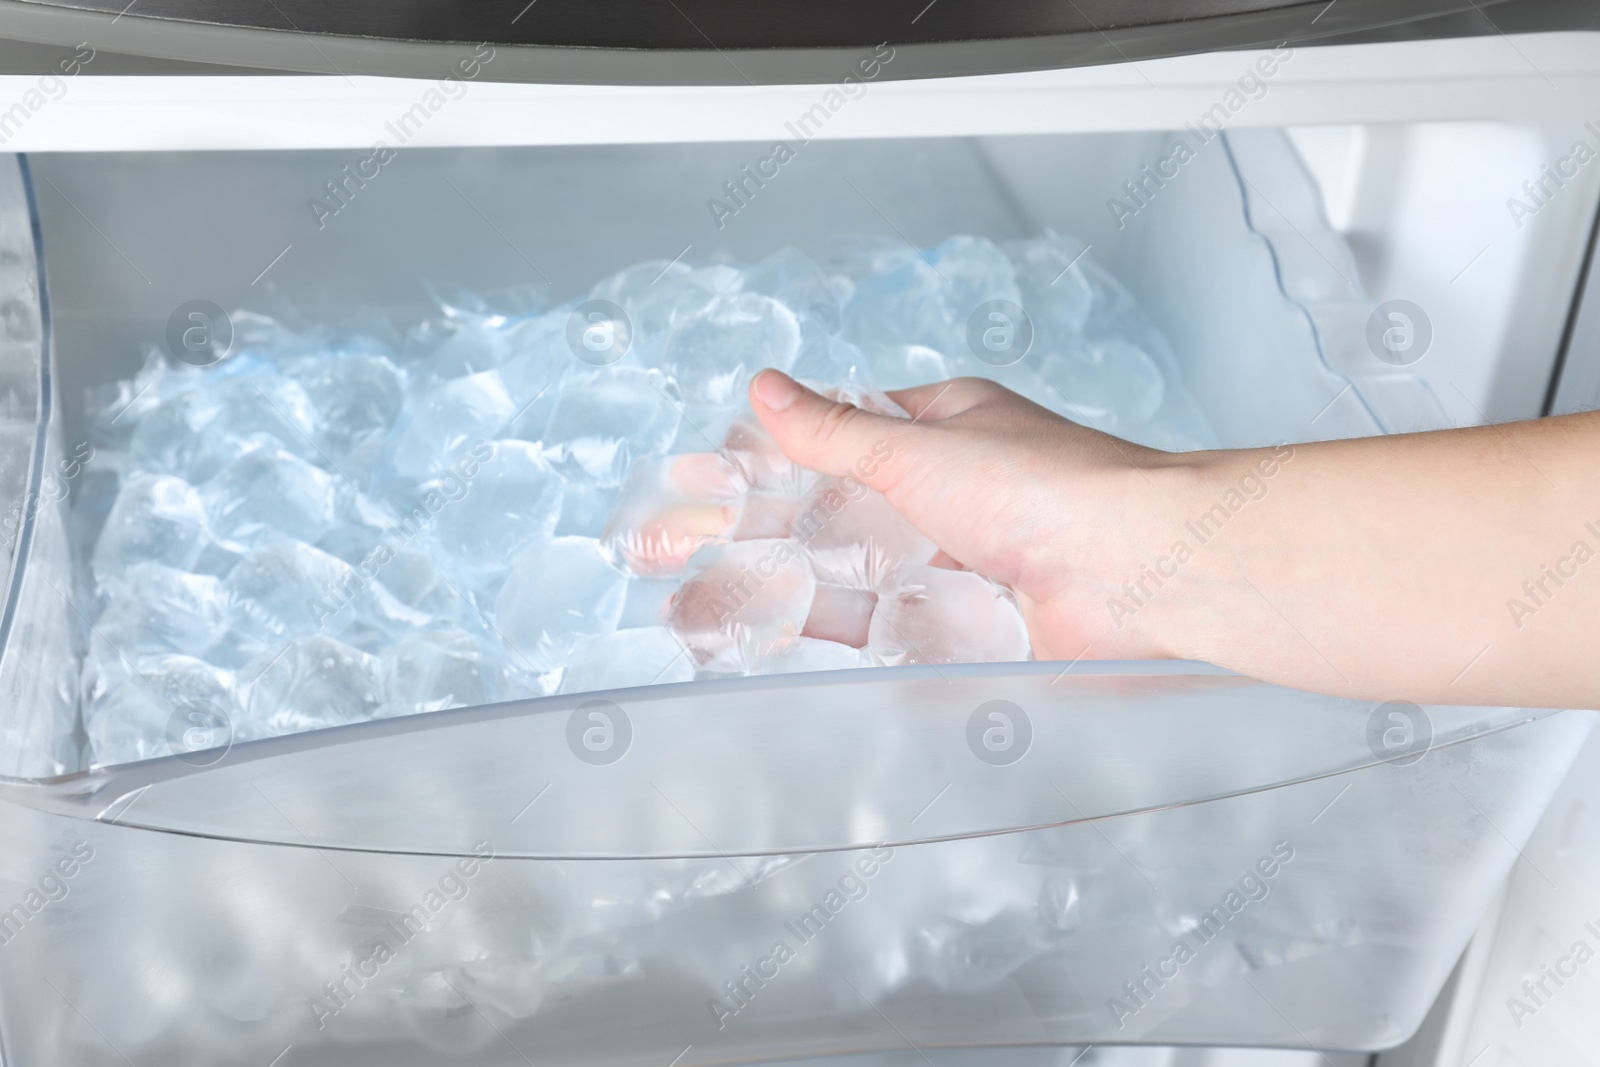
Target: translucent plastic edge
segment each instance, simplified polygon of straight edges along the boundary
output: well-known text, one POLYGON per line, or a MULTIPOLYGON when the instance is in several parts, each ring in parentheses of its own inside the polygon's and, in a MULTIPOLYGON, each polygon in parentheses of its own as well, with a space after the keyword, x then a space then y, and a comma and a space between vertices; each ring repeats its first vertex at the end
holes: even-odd
POLYGON ((38 290, 37 306, 40 319, 39 354, 39 390, 37 400, 36 433, 27 487, 23 498, 22 521, 12 562, 4 612, 0 617, 0 664, 9 651, 9 641, 20 601, 22 585, 34 534, 38 509, 26 507, 27 502, 41 496, 46 448, 53 412, 51 315, 43 253, 42 229, 35 190, 27 157, 19 153, 12 157, 18 169, 24 193, 33 248, 38 290))
MULTIPOLYGON (((1172 678, 1183 677, 1229 678, 1245 684, 1268 684, 1211 663, 1188 660, 1017 661, 944 665, 890 666, 709 679, 537 696, 370 720, 233 743, 229 749, 230 763, 249 762, 378 738, 442 729, 473 722, 566 713, 584 702, 601 699, 635 704, 685 700, 700 694, 784 690, 855 684, 862 681, 947 682, 953 674, 963 678, 1007 677, 1053 673, 1060 677, 1122 676, 1172 678)), ((206 772, 212 768, 192 765, 173 755, 104 766, 57 776, 28 778, 0 775, 0 789, 29 787, 69 796, 86 796, 103 791, 111 781, 135 775, 147 784, 206 772)))
POLYGON ((1236 179, 1246 227, 1265 247, 1271 260, 1274 278, 1280 295, 1304 318, 1311 333, 1314 349, 1320 368, 1336 382, 1343 383, 1353 393, 1376 430, 1385 434, 1392 431, 1370 403, 1359 381, 1333 366, 1328 357, 1324 338, 1315 317, 1304 303, 1293 295, 1286 281, 1276 242, 1256 224, 1250 196, 1252 187, 1238 160, 1228 131, 1223 131, 1222 143, 1230 167, 1236 179))
MULTIPOLYGON (((862 669, 706 680, 540 697, 369 721, 238 743, 228 751, 227 768, 383 738, 495 720, 566 714, 587 701, 613 699, 634 703, 689 702, 698 694, 804 689, 860 684, 862 669)), ((39 779, 0 777, 0 799, 38 810, 135 829, 255 844, 301 846, 300 842, 211 833, 127 819, 139 798, 152 787, 221 769, 221 763, 198 767, 171 756, 39 779)), ((874 684, 946 682, 952 672, 967 678, 1032 676, 1131 677, 1173 680, 1192 678, 1227 684, 1262 686, 1271 684, 1200 661, 1153 660, 1076 662, 1040 661, 959 665, 955 667, 910 666, 870 668, 874 684)), ((1330 778, 1374 767, 1386 761, 1374 758, 1229 791, 1059 821, 994 827, 898 842, 908 844, 979 838, 1171 810, 1330 778)), ((784 855, 858 850, 889 842, 852 842, 821 845, 811 844, 720 853, 506 853, 528 859, 657 859, 784 855)), ((1453 736, 1438 738, 1429 750, 1443 750, 1568 712, 1562 709, 1505 708, 1499 722, 1473 721, 1453 736)), ((394 855, 453 856, 455 851, 304 844, 311 847, 394 855)))
MULTIPOLYGON (((988 839, 1175 811, 1332 779, 1369 770, 1393 761, 1376 758, 1358 764, 1189 799, 1058 820, 989 828, 938 835, 747 849, 643 852, 538 852, 498 849, 495 858, 550 862, 634 862, 789 857, 855 852, 885 847, 899 848, 988 839)), ((455 849, 414 849, 311 842, 307 840, 269 839, 153 824, 123 818, 149 785, 118 797, 112 804, 94 814, 76 813, 79 818, 139 831, 265 847, 283 847, 368 855, 446 858, 469 857, 476 854, 465 846, 455 849)), ((1477 742, 1573 711, 1533 711, 1515 720, 1430 745, 1430 754, 1477 742)))

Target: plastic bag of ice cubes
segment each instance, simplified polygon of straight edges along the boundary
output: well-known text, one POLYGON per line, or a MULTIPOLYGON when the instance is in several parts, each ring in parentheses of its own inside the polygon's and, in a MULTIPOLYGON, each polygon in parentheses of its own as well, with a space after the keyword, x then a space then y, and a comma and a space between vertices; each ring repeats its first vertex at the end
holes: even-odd
POLYGON ((102 494, 80 493, 91 623, 85 672, 90 739, 100 763, 162 754, 170 748, 162 702, 191 690, 220 708, 239 739, 499 700, 728 675, 1028 658, 1027 633, 1010 590, 955 565, 878 495, 853 479, 824 478, 789 461, 747 408, 746 385, 760 369, 775 366, 880 414, 906 415, 883 391, 965 373, 987 375, 1068 417, 1169 448, 1210 443, 1163 339, 1125 289, 1087 257, 1081 241, 1049 233, 1011 242, 957 234, 924 251, 889 236, 839 237, 816 257, 786 247, 749 266, 648 262, 625 267, 553 309, 520 296, 509 311, 476 294, 450 294, 437 315, 406 330, 296 329, 249 311, 236 314, 234 352, 203 368, 151 354, 137 375, 92 399, 102 494))

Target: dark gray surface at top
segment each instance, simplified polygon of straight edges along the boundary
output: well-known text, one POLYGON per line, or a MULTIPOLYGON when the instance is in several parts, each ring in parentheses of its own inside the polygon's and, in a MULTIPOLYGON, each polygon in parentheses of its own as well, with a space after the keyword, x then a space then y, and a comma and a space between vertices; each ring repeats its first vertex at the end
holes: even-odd
POLYGON ((1230 49, 1393 40, 1593 28, 1600 20, 1600 5, 1592 0, 1351 0, 1287 4, 1279 0, 1201 0, 1183 5, 1160 0, 1020 0, 1005 4, 945 0, 861 4, 856 0, 752 5, 725 0, 632 0, 601 5, 573 0, 493 0, 465 6, 437 0, 328 4, 318 0, 282 0, 273 4, 192 0, 145 0, 124 15, 124 0, 0 0, 0 73, 49 73, 69 46, 85 40, 95 49, 95 74, 323 73, 441 78, 473 51, 468 42, 491 42, 496 56, 477 76, 482 80, 582 84, 764 84, 836 82, 850 75, 881 41, 895 51, 876 76, 885 79, 941 77, 1093 65, 1230 49))

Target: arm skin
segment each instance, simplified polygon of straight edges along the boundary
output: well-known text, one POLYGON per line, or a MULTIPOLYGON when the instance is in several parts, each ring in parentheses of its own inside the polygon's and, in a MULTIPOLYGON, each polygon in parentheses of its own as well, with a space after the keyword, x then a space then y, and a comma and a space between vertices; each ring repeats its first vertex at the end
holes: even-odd
POLYGON ((958 562, 1015 589, 1040 660, 1177 657, 1206 660, 1273 683, 1376 701, 1600 708, 1600 412, 1466 429, 1258 449, 1173 454, 1147 449, 1069 422, 984 379, 956 379, 891 394, 914 418, 889 418, 825 399, 771 370, 751 383, 753 409, 789 457, 824 474, 859 476, 958 562))

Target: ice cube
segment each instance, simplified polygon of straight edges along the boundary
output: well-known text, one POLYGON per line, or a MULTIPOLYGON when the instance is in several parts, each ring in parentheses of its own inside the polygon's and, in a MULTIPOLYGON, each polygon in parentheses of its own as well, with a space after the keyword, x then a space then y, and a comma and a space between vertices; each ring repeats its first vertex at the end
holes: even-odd
POLYGON ((824 334, 835 333, 839 329, 843 302, 853 288, 842 284, 843 279, 830 278, 808 257, 792 246, 786 246, 749 268, 744 274, 744 290, 775 298, 792 310, 800 321, 812 323, 824 334))
POLYGON ((745 280, 746 272, 740 268, 726 263, 715 263, 693 269, 683 280, 713 295, 734 295, 746 289, 745 280))
POLYGON ((805 622, 803 636, 860 648, 867 644, 869 623, 877 602, 877 594, 857 589, 819 583, 811 611, 805 622))
POLYGON ((663 461, 663 470, 670 486, 675 490, 695 499, 712 500, 735 499, 752 488, 742 471, 725 456, 714 453, 686 453, 663 461))
POLYGON ((1049 356, 1040 367, 1041 377, 1059 390, 1068 417, 1112 428, 1141 423, 1153 417, 1165 398, 1165 384, 1161 371, 1153 359, 1137 346, 1122 340, 1084 340, 1067 352, 1049 356))
POLYGON ((550 421, 554 413, 558 392, 558 384, 552 381, 529 395, 527 399, 519 401, 517 411, 500 432, 500 437, 519 439, 533 443, 540 443, 545 440, 550 421))
POLYGON ((694 674, 693 660, 666 627, 649 626, 615 630, 610 633, 580 640, 574 649, 560 687, 562 693, 588 692, 618 688, 690 681, 694 674))
POLYGON ((676 388, 658 371, 619 365, 565 378, 544 440, 546 445, 559 453, 562 472, 571 478, 581 475, 600 487, 616 487, 635 458, 666 453, 678 431, 680 417, 676 401, 676 388))
POLYGON ((756 371, 768 366, 787 371, 794 361, 800 347, 800 325, 791 311, 776 300, 754 293, 715 296, 702 311, 674 324, 662 358, 663 369, 676 381, 684 396, 692 402, 717 405, 736 404, 743 399, 745 387, 756 371))
POLYGON ((976 573, 908 564, 897 569, 879 589, 879 599, 870 622, 868 649, 877 663, 888 665, 1021 661, 1031 657, 1026 627, 1011 592, 976 573))
POLYGON ((241 551, 275 532, 307 542, 315 542, 333 527, 335 519, 335 487, 333 475, 292 454, 276 448, 256 448, 236 458, 199 489, 213 536, 227 549, 241 551))
POLYGON ((659 361, 664 344, 675 325, 702 312, 719 296, 737 293, 742 287, 742 272, 728 266, 694 269, 680 262, 670 264, 657 260, 637 265, 616 275, 592 289, 591 298, 611 301, 622 306, 632 332, 632 342, 627 354, 629 361, 654 365, 659 361))
POLYGON ((492 680, 493 664, 485 661, 483 650, 475 636, 458 629, 424 631, 408 636, 394 645, 383 657, 390 711, 397 714, 422 713, 487 703, 497 699, 498 691, 492 680))
POLYGON ((986 238, 961 235, 949 238, 933 248, 929 254, 930 263, 947 281, 945 297, 952 319, 958 328, 963 327, 971 314, 979 305, 992 300, 1001 300, 1020 305, 1023 297, 1018 287, 1015 268, 1002 250, 986 238))
POLYGON ((435 334, 439 339, 437 345, 420 367, 427 376, 436 380, 456 379, 498 369, 511 357, 516 327, 523 325, 521 320, 509 320, 506 316, 479 309, 452 309, 435 334))
POLYGON ((938 547, 895 510, 884 497, 853 478, 821 480, 804 502, 792 529, 792 535, 805 546, 820 582, 866 591, 875 590, 899 565, 926 563, 934 557, 938 547))
POLYGON ((127 460, 129 469, 174 475, 199 482, 211 476, 232 453, 220 442, 203 432, 216 416, 219 407, 206 391, 194 389, 165 399, 136 422, 132 415, 123 415, 129 433, 127 460))
POLYGON ((428 612, 414 609, 397 599, 381 581, 371 580, 355 592, 344 606, 336 605, 342 612, 336 620, 325 627, 327 632, 365 651, 378 655, 395 641, 435 623, 443 623, 465 613, 458 610, 437 619, 428 612))
POLYGON ((400 603, 434 619, 454 618, 466 608, 462 594, 450 581, 429 552, 415 541, 391 546, 389 551, 374 557, 378 567, 377 575, 382 584, 400 603))
POLYGON ((619 621, 619 628, 638 628, 660 626, 665 620, 669 612, 671 599, 680 584, 676 579, 670 579, 633 577, 630 581, 622 615, 619 621))
MULTIPOLYGON (((432 531, 435 542, 471 579, 480 580, 505 572, 518 548, 551 535, 561 512, 562 478, 545 459, 538 446, 524 441, 498 441, 487 447, 487 457, 470 477, 461 479, 462 496, 447 499, 434 517, 432 531)), ((437 491, 449 493, 447 484, 437 491)))
POLYGON ((316 546, 354 566, 373 555, 381 544, 396 536, 406 536, 406 531, 386 501, 360 492, 351 492, 347 483, 335 487, 335 524, 316 542, 316 546))
MULTIPOLYGON (((725 437, 721 453, 737 465, 750 489, 795 496, 805 493, 815 482, 817 475, 793 462, 785 455, 765 428, 753 415, 745 414, 732 423, 725 437)), ((772 536, 785 536, 783 531, 772 536)))
POLYGON ((90 742, 92 765, 105 765, 162 757, 230 743, 243 720, 240 686, 234 674, 188 655, 167 654, 125 658, 112 653, 108 658, 92 652, 84 667, 84 726, 90 742))
POLYGON ((377 658, 322 634, 298 637, 285 650, 262 665, 250 688, 247 725, 241 733, 248 737, 280 735, 374 719, 385 701, 381 662, 377 658))
POLYGON ((821 395, 837 402, 850 404, 872 413, 900 418, 910 418, 909 413, 885 393, 853 381, 832 384, 820 383, 805 383, 821 395))
POLYGON ((649 260, 624 269, 597 283, 590 291, 590 299, 610 301, 622 307, 629 317, 635 344, 648 343, 669 331, 675 317, 701 310, 715 294, 693 282, 693 267, 679 261, 649 260))
POLYGON ((720 295, 731 295, 746 289, 746 272, 729 264, 717 263, 693 270, 689 276, 694 283, 710 292, 720 295))
POLYGON ((705 546, 689 560, 688 576, 673 599, 667 626, 690 651, 698 668, 714 671, 738 671, 757 661, 780 640, 799 636, 812 606, 817 583, 803 550, 791 540, 762 539, 705 546))
POLYGON ((945 299, 946 280, 932 265, 912 255, 889 270, 860 280, 844 314, 843 336, 869 353, 874 346, 922 345, 942 351, 958 341, 960 336, 946 308, 945 299))
POLYGON ((1021 303, 1032 321, 1036 336, 1042 340, 1054 339, 1081 332, 1087 322, 1093 302, 1093 293, 1085 270, 1087 245, 1075 238, 1047 232, 1038 237, 1005 243, 1004 250, 1016 269, 1017 284, 1022 296, 1021 303))
POLYGON ((240 363, 233 373, 195 371, 184 392, 165 399, 132 429, 128 446, 128 467, 178 476, 195 486, 245 452, 268 444, 305 458, 315 457, 314 414, 300 383, 271 374, 245 370, 251 363, 240 363))
POLYGON ((786 538, 799 515, 803 499, 793 495, 753 491, 744 498, 737 525, 732 535, 732 540, 786 538))
POLYGON ((338 612, 346 599, 340 589, 353 587, 357 579, 355 570, 341 560, 303 542, 278 537, 252 549, 233 568, 222 583, 234 611, 233 627, 245 636, 256 639, 262 646, 318 631, 329 617, 338 612))
POLYGON ((326 349, 327 339, 324 332, 296 331, 271 316, 242 309, 237 309, 230 313, 234 336, 233 351, 224 361, 207 369, 211 374, 221 369, 236 370, 282 365, 306 354, 313 349, 326 349))
POLYGON ((887 272, 918 258, 918 251, 905 240, 878 235, 864 234, 836 235, 829 243, 824 262, 826 269, 845 276, 858 282, 870 276, 887 272))
POLYGON ((780 643, 752 667, 750 674, 761 675, 851 669, 869 665, 870 661, 859 648, 831 641, 800 636, 780 643))
POLYGON ((868 344, 867 349, 873 381, 879 383, 883 389, 902 389, 948 379, 952 375, 946 360, 939 351, 921 344, 868 344))
POLYGON ((620 556, 633 574, 660 579, 682 574, 691 555, 703 545, 730 538, 739 517, 739 501, 748 483, 735 465, 714 453, 690 453, 636 463, 623 487, 602 538, 606 545, 620 556))
POLYGON ((564 671, 560 669, 540 673, 522 669, 519 656, 513 651, 501 651, 496 662, 501 673, 501 700, 518 700, 535 699, 554 694, 559 686, 564 671))
POLYGON ((732 403, 724 404, 712 404, 685 402, 681 408, 680 432, 672 448, 673 454, 710 451, 717 451, 719 442, 726 437, 743 406, 747 411, 747 406, 732 403))
POLYGON ((316 441, 328 460, 355 479, 370 469, 402 408, 404 397, 404 377, 391 361, 380 354, 338 353, 307 360, 298 377, 315 410, 317 421, 316 441))
POLYGON ((790 372, 796 378, 821 385, 828 384, 868 390, 875 388, 868 358, 855 344, 836 337, 813 337, 805 340, 802 350, 790 372))
POLYGON ((598 636, 617 628, 626 596, 627 576, 614 565, 598 540, 581 537, 562 537, 533 543, 516 556, 495 604, 495 626, 519 669, 543 672, 563 666, 575 643, 582 638, 598 636))
POLYGON ((603 488, 585 479, 567 483, 564 490, 562 508, 555 532, 559 536, 572 536, 601 537, 607 521, 614 507, 619 494, 616 487, 603 488))
POLYGON ((365 569, 359 571, 339 559, 305 543, 278 537, 248 552, 222 582, 232 604, 233 616, 229 647, 239 650, 228 658, 283 646, 285 640, 321 631, 368 647, 380 647, 385 641, 425 625, 430 617, 401 603, 365 569))
POLYGON ((138 655, 153 653, 179 653, 200 659, 225 626, 225 601, 221 583, 214 577, 189 573, 155 562, 140 562, 131 566, 108 585, 108 602, 91 629, 91 641, 105 643, 113 654, 138 655))
POLYGON ((516 406, 500 373, 496 371, 485 371, 431 386, 415 402, 415 407, 397 430, 393 446, 393 467, 402 477, 418 479, 446 470, 457 460, 492 438, 516 413, 516 406))
POLYGON ((93 563, 97 579, 102 583, 139 561, 154 561, 184 570, 192 569, 208 537, 205 509, 199 492, 182 479, 165 475, 133 473, 122 486, 104 524, 95 549, 93 563))
POLYGON ((656 259, 642 262, 626 268, 611 275, 594 285, 589 294, 591 299, 607 300, 625 307, 636 302, 657 285, 681 281, 692 273, 692 267, 681 262, 656 259))
POLYGON ((535 442, 541 440, 554 410, 562 377, 571 370, 586 370, 587 366, 577 361, 567 341, 567 326, 572 308, 564 307, 518 325, 512 339, 514 353, 499 371, 515 407, 512 417, 502 434, 535 442))
POLYGON ((208 392, 208 401, 216 406, 214 417, 207 423, 203 433, 219 440, 208 447, 221 454, 237 454, 241 445, 258 435, 270 436, 285 450, 305 458, 314 458, 315 413, 309 398, 299 382, 276 374, 256 373, 239 373, 222 377, 200 387, 208 392))

